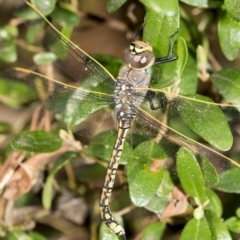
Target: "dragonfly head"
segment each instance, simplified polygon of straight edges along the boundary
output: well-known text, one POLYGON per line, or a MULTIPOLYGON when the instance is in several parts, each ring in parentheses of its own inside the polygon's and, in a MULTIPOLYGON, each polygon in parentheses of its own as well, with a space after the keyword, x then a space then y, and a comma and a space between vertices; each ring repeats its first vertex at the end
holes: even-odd
POLYGON ((155 57, 152 50, 152 46, 148 43, 144 41, 142 41, 136 40, 131 43, 128 48, 125 49, 123 56, 123 61, 125 65, 131 68, 138 70, 145 69, 150 67, 154 64, 155 58, 155 57))

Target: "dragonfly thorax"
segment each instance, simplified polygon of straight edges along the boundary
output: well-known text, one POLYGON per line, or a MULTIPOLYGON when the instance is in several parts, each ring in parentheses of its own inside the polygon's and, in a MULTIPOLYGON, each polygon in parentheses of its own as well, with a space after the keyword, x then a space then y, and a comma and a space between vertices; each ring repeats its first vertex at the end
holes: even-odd
POLYGON ((138 40, 131 43, 128 48, 125 49, 123 56, 123 60, 124 64, 130 68, 138 70, 145 69, 150 67, 154 64, 155 60, 155 57, 152 50, 152 46, 148 43, 144 41, 140 41, 138 40))
POLYGON ((115 84, 114 94, 115 106, 114 110, 115 120, 119 121, 118 120, 119 116, 120 118, 124 115, 121 113, 125 113, 123 118, 126 118, 126 114, 128 114, 129 118, 134 118, 137 112, 137 107, 135 106, 140 106, 144 99, 146 95, 147 91, 140 88, 145 88, 149 87, 151 76, 151 68, 148 68, 140 70, 133 69, 124 65, 120 70, 117 78, 115 84))

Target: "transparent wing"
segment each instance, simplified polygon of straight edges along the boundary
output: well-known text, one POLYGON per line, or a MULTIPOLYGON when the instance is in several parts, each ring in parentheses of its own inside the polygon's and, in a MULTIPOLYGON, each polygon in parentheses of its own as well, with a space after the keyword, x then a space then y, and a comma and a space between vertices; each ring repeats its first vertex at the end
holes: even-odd
POLYGON ((234 145, 234 138, 232 133, 236 127, 239 127, 240 119, 239 106, 234 106, 226 104, 221 105, 213 102, 209 99, 205 97, 197 95, 187 97, 181 96, 177 96, 173 94, 162 91, 160 95, 159 92, 151 98, 151 103, 155 106, 155 110, 151 109, 149 101, 146 101, 140 108, 135 105, 135 110, 137 114, 137 125, 149 133, 149 131, 156 142, 167 142, 175 145, 177 148, 171 148, 172 155, 171 161, 166 162, 165 166, 170 169, 174 169, 175 165, 170 162, 175 158, 176 152, 179 147, 176 146, 185 146, 190 149, 194 154, 198 154, 209 160, 218 172, 219 174, 233 167, 240 167, 240 164, 234 161, 228 157, 229 152, 224 155, 216 150, 227 151, 234 145), (209 146, 210 143, 213 147, 209 146))
POLYGON ((109 87, 111 90, 114 83, 114 78, 105 68, 86 53, 70 41, 64 36, 32 5, 28 3, 22 7, 24 8, 18 11, 22 11, 27 8, 28 14, 32 16, 32 18, 37 18, 38 26, 41 25, 39 22, 47 26, 41 33, 41 39, 40 41, 45 50, 54 53, 58 59, 55 62, 59 67, 63 71, 74 80, 81 82, 87 79, 89 85, 102 83, 104 82, 106 91, 109 91, 109 87))
POLYGON ((35 72, 30 71, 26 69, 18 68, 13 68, 3 71, 0 75, 0 79, 7 89, 12 89, 17 82, 23 85, 26 85, 31 90, 28 92, 34 91, 33 97, 38 98, 42 101, 46 108, 52 112, 57 116, 60 117, 67 126, 71 128, 78 125, 85 120, 92 114, 103 108, 107 109, 107 108, 113 104, 113 98, 111 94, 107 94, 102 91, 104 87, 104 83, 100 83, 94 87, 93 86, 91 91, 83 87, 85 86, 84 81, 80 87, 76 87, 68 85, 42 75, 35 72))

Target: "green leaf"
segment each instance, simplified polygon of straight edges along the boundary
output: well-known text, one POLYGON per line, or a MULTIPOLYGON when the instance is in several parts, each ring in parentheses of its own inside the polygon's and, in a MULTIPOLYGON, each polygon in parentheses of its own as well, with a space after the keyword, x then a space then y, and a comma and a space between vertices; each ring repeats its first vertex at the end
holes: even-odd
MULTIPOLYGON (((106 131, 108 132, 103 132, 99 134, 95 137, 92 140, 85 152, 87 155, 108 161, 110 160, 112 154, 113 148, 117 138, 117 134, 112 132, 113 131, 106 131)), ((120 163, 125 165, 128 161, 128 159, 132 152, 132 149, 130 145, 127 141, 125 141, 123 149, 121 158, 120 159, 120 163)))
POLYGON ((212 187, 216 186, 219 182, 219 179, 218 174, 215 168, 208 159, 207 159, 203 156, 201 156, 201 165, 204 178, 205 182, 206 185, 212 187))
POLYGON ((58 23, 58 24, 63 27, 67 26, 70 27, 74 27, 78 25, 80 20, 79 16, 74 12, 70 11, 67 9, 57 7, 52 13, 51 16, 54 22, 58 23))
POLYGON ((184 228, 180 238, 180 240, 204 240, 210 240, 212 239, 211 236, 210 228, 209 228, 208 224, 204 218, 200 220, 197 220, 194 218, 189 221, 188 222, 184 228))
POLYGON ((240 234, 240 219, 236 217, 232 217, 228 219, 225 222, 225 224, 230 231, 236 233, 240 234))
POLYGON ((107 9, 109 13, 112 13, 118 10, 127 0, 108 0, 107 5, 107 9))
POLYGON ((6 40, 2 42, 1 41, 0 56, 0 60, 2 60, 9 63, 15 62, 17 59, 17 55, 15 41, 11 39, 10 40, 6 40))
POLYGON ((230 169, 220 174, 219 183, 215 188, 221 191, 233 193, 239 193, 240 191, 240 183, 239 185, 240 179, 240 169, 238 168, 232 168, 234 169, 230 169))
POLYGON ((206 210, 205 212, 205 216, 208 223, 209 228, 210 228, 212 239, 225 240, 230 240, 232 239, 231 236, 221 218, 216 215, 215 211, 210 211, 206 210))
POLYGON ((238 105, 240 109, 240 70, 238 69, 227 68, 220 71, 216 72, 211 75, 211 81, 220 94, 230 103, 237 105, 238 105))
POLYGON ((205 194, 204 179, 199 165, 197 161, 190 151, 185 148, 180 148, 180 149, 177 154, 177 170, 179 177, 181 183, 185 191, 192 197, 197 197, 202 203, 206 195, 205 194))
MULTIPOLYGON (((179 27, 179 8, 177 0, 163 1, 148 1, 146 0, 141 2, 148 8, 143 31, 143 39, 151 44, 156 58, 160 58, 165 57, 169 55, 170 45, 170 37, 176 32, 179 27), (158 23, 156 25, 156 18, 158 23)), ((166 86, 173 83, 173 78, 179 75, 179 64, 175 61, 165 64, 158 64, 153 67, 153 74, 151 82, 155 88, 162 88, 162 86, 166 86), (169 72, 172 74, 169 76, 169 72)), ((177 48, 180 52, 185 51, 182 39, 179 45, 177 48)), ((185 56, 179 56, 179 58, 183 57, 184 60, 185 56)), ((180 63, 185 61, 178 60, 180 63)))
POLYGON ((175 14, 175 11, 178 6, 177 1, 175 0, 166 1, 150 0, 152 1, 146 0, 140 0, 146 7, 153 10, 158 13, 164 14, 165 15, 169 15, 171 16, 175 14))
POLYGON ((133 153, 130 158, 127 167, 128 171, 129 189, 131 199, 133 203, 137 206, 145 206, 152 198, 156 192, 160 184, 163 177, 164 168, 164 160, 167 156, 162 147, 156 143, 152 141, 147 141, 140 144, 134 149, 133 153))
POLYGON ((4 27, 0 27, 0 39, 7 40, 5 39, 9 40, 13 38, 14 37, 15 39, 18 35, 18 29, 15 25, 9 24, 5 25, 4 27))
POLYGON ((11 231, 13 232, 9 232, 7 235, 7 236, 4 237, 3 240, 20 240, 18 239, 25 240, 32 240, 34 239, 24 232, 20 231, 11 231))
POLYGON ((47 240, 47 238, 41 234, 37 232, 32 231, 32 232, 29 233, 29 236, 34 240, 47 240))
POLYGON ((46 152, 51 152, 55 151, 61 147, 62 141, 59 137, 51 133, 43 132, 45 131, 30 131, 28 132, 24 132, 14 137, 11 143, 12 147, 15 149, 31 152, 41 153, 46 152))
MULTIPOLYGON (((6 122, 1 122, 0 120, 0 133, 7 133, 11 132, 12 128, 12 124, 10 124, 6 122)), ((1 100, 1 95, 0 98, 1 100)))
POLYGON ((176 42, 175 40, 174 51, 175 53, 178 57, 177 61, 171 62, 161 66, 163 68, 163 72, 161 75, 161 79, 158 79, 158 84, 154 84, 154 87, 157 88, 161 88, 174 84, 175 81, 177 80, 181 80, 183 71, 184 71, 186 64, 188 56, 188 52, 185 40, 184 39, 180 37, 176 42))
POLYGON ((239 219, 240 217, 240 209, 239 207, 236 211, 236 215, 239 219))
POLYGON ((178 112, 184 121, 193 131, 199 135, 205 140, 214 146, 221 150, 225 151, 230 149, 233 143, 233 137, 231 132, 227 121, 223 113, 219 107, 212 105, 208 105, 204 102, 214 102, 209 98, 204 96, 198 95, 189 95, 190 98, 198 100, 193 103, 195 104, 186 104, 185 100, 183 101, 179 101, 179 104, 175 107, 177 107, 178 112))
POLYGON ((47 15, 51 13, 54 9, 56 4, 56 0, 47 0, 41 1, 35 0, 31 0, 31 3, 42 13, 46 16, 47 15))
POLYGON ((163 236, 166 229, 166 225, 164 223, 158 222, 154 222, 156 223, 153 223, 147 226, 147 228, 142 232, 141 237, 142 240, 151 240, 162 239, 163 236))
MULTIPOLYGON (((0 77, 0 101, 12 107, 18 107, 25 103, 29 102, 30 100, 34 99, 34 95, 33 92, 27 85, 20 82, 18 82, 8 77, 5 77, 3 72, 0 77)), ((9 70, 6 70, 6 74, 7 72, 9 70)))
MULTIPOLYGON (((115 234, 112 230, 107 227, 105 223, 102 222, 101 226, 100 227, 100 234, 99 239, 104 240, 118 240, 121 238, 115 234)), ((119 224, 123 226, 123 221, 122 217, 114 217, 119 224)))
POLYGON ((189 5, 201 8, 215 8, 221 6, 223 2, 220 0, 181 0, 181 2, 183 2, 189 5))
POLYGON ((222 215, 223 210, 222 203, 219 197, 215 192, 208 188, 206 188, 205 191, 206 198, 207 200, 208 198, 209 202, 204 208, 204 210, 208 210, 213 212, 217 215, 216 216, 220 218, 222 215))
POLYGON ((185 68, 183 70, 181 77, 181 81, 179 85, 179 90, 180 88, 179 94, 182 95, 195 94, 197 89, 198 80, 197 75, 198 71, 196 62, 191 55, 188 55, 188 56, 185 68))
POLYGON ((54 176, 64 165, 70 161, 75 157, 76 157, 76 153, 66 152, 68 153, 63 154, 60 158, 55 164, 51 170, 44 185, 42 197, 42 202, 43 206, 45 209, 49 209, 51 208, 52 196, 52 188, 54 177, 54 176))
POLYGON ((119 70, 122 65, 122 60, 120 58, 108 55, 95 54, 91 54, 91 56, 105 67, 113 76, 117 77, 119 70))
POLYGON ((147 205, 144 206, 144 208, 146 208, 148 210, 157 214, 161 214, 169 203, 169 196, 166 196, 168 197, 154 195, 150 201, 149 201, 147 205))
POLYGON ((33 59, 36 64, 41 65, 49 64, 54 62, 57 58, 55 54, 50 52, 40 52, 42 53, 38 53, 34 55, 33 59))
MULTIPOLYGON (((28 44, 32 44, 38 41, 38 39, 39 35, 37 34, 36 33, 36 32, 39 33, 43 32, 44 28, 44 22, 42 21, 32 21, 34 22, 30 22, 32 23, 28 25, 27 31, 25 37, 26 41, 28 44)), ((32 12, 31 13, 32 15, 32 12)))
POLYGON ((240 0, 233 0, 235 1, 229 0, 225 0, 224 3, 224 4, 226 8, 227 13, 233 18, 237 21, 239 22, 240 20, 240 0))
POLYGON ((232 18, 224 11, 222 14, 218 24, 218 32, 220 44, 222 50, 225 56, 228 60, 234 60, 238 55, 239 54, 240 42, 239 34, 240 30, 240 22, 238 22, 232 18))

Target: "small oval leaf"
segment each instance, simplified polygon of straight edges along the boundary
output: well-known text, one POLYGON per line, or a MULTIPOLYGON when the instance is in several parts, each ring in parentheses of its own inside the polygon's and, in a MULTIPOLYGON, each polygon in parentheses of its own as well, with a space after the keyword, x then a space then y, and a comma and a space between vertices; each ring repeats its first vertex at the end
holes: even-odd
POLYGON ((156 192, 162 180, 164 171, 164 165, 165 161, 164 160, 167 156, 162 147, 156 143, 152 141, 147 141, 140 144, 134 149, 133 153, 130 158, 127 167, 128 171, 129 189, 131 199, 133 203, 137 206, 145 206, 152 198, 156 192))
POLYGON ((226 240, 230 240, 232 239, 230 234, 228 230, 227 229, 226 225, 223 223, 222 219, 218 217, 215 213, 215 212, 210 211, 206 210, 205 212, 205 216, 211 231, 212 239, 226 240))
POLYGON ((240 234, 240 219, 236 217, 232 217, 228 219, 225 221, 225 224, 230 231, 240 234))
POLYGON ((233 137, 231 132, 227 121, 223 113, 219 107, 211 104, 208 106, 207 102, 212 103, 214 102, 210 98, 196 94, 189 97, 196 99, 195 104, 185 104, 185 101, 179 101, 177 108, 178 112, 182 118, 185 123, 196 133, 211 144, 221 150, 225 151, 230 149, 233 143, 233 137))
POLYGON ((202 203, 206 195, 205 194, 204 179, 199 165, 197 161, 194 156, 190 153, 188 149, 184 148, 180 148, 180 149, 177 154, 177 170, 180 180, 181 183, 184 189, 190 196, 194 198, 194 197, 198 198, 202 203))
POLYGON ((147 227, 143 232, 141 235, 141 239, 144 240, 151 240, 162 239, 163 236, 166 229, 166 225, 164 223, 158 222, 154 222, 156 223, 153 223, 147 226, 147 227))
POLYGON ((54 62, 57 58, 55 54, 50 52, 40 52, 42 53, 38 53, 34 55, 33 59, 36 64, 41 65, 49 64, 54 62))
POLYGON ((24 132, 20 134, 13 138, 11 144, 14 149, 23 150, 23 151, 40 153, 47 152, 51 152, 55 151, 61 147, 62 141, 59 137, 51 133, 49 133, 42 131, 31 131, 27 132, 24 132))
POLYGON ((206 185, 212 187, 216 186, 219 182, 219 179, 218 174, 216 170, 209 160, 207 159, 203 156, 201 156, 201 165, 204 178, 205 182, 206 185))
POLYGON ((211 75, 211 82, 212 82, 214 86, 218 91, 228 102, 239 106, 239 110, 240 108, 240 69, 226 68, 211 75))
POLYGON ((31 0, 32 4, 42 13, 46 16, 47 15, 51 13, 54 9, 56 4, 56 0, 49 0, 41 1, 35 0, 31 0))
POLYGON ((238 56, 240 47, 240 22, 238 22, 228 15, 226 11, 223 11, 218 24, 218 32, 220 45, 222 50, 224 54, 228 60, 233 60, 238 56))
POLYGON ((209 201, 209 203, 203 208, 206 210, 208 210, 213 212, 217 215, 215 216, 221 217, 222 215, 223 210, 222 203, 219 197, 215 192, 208 188, 205 189, 206 199, 210 200, 209 201))
POLYGON ((234 168, 220 174, 219 183, 215 188, 221 191, 232 193, 239 193, 240 191, 240 184, 239 186, 240 178, 240 169, 238 168, 234 168))
POLYGON ((196 220, 195 217, 188 222, 184 228, 180 238, 180 240, 204 240, 210 240, 212 239, 211 236, 210 228, 209 228, 208 224, 204 218, 200 220, 196 220))

